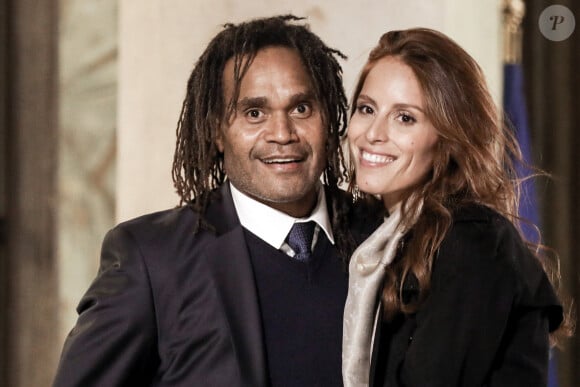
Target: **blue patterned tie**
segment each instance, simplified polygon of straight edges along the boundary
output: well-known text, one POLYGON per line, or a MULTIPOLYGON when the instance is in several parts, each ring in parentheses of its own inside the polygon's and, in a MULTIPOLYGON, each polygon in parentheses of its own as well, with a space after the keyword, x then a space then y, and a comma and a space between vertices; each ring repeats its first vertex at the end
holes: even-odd
POLYGON ((315 226, 315 222, 310 221, 305 223, 295 223, 292 227, 287 238, 288 245, 294 250, 296 254, 293 259, 303 262, 307 262, 311 254, 311 248, 315 226))

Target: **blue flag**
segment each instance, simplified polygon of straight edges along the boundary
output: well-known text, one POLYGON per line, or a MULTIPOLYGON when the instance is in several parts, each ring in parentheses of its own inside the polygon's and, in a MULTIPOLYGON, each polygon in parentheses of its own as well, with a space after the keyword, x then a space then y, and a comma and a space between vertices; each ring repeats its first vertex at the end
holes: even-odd
MULTIPOLYGON (((525 97, 523 87, 523 73, 521 65, 517 64, 504 64, 504 93, 503 98, 504 110, 508 118, 511 122, 515 131, 515 136, 521 148, 524 164, 519 163, 515 165, 518 177, 523 177, 528 176, 531 172, 526 165, 532 165, 531 139, 529 129, 525 97)), ((521 227, 525 238, 532 242, 539 243, 538 235, 534 226, 540 226, 539 212, 535 186, 533 179, 529 179, 524 181, 521 187, 521 194, 519 206, 519 215, 528 222, 522 222, 521 227)), ((556 356, 553 352, 550 357, 548 376, 548 387, 558 387, 556 356)))

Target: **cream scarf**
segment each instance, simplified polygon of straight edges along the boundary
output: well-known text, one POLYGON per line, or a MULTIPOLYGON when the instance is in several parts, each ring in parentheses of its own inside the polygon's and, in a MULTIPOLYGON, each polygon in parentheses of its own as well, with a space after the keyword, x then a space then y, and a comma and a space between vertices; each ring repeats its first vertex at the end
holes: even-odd
POLYGON ((354 252, 349 265, 349 288, 344 313, 342 355, 342 370, 344 387, 366 387, 369 383, 370 365, 375 321, 377 309, 381 304, 377 305, 378 293, 382 287, 385 268, 394 260, 399 242, 408 229, 401 221, 401 213, 400 206, 397 207, 376 231, 367 238, 354 252))

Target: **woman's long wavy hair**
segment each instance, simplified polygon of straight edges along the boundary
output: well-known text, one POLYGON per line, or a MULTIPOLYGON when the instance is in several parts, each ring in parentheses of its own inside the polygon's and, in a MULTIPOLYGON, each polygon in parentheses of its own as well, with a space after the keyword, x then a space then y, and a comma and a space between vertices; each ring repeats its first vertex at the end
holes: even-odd
POLYGON ((346 57, 339 51, 328 47, 318 36, 311 32, 308 25, 300 23, 303 19, 292 15, 283 15, 252 20, 237 24, 226 24, 223 30, 213 38, 195 65, 188 81, 186 93, 177 127, 177 140, 172 169, 172 176, 176 190, 181 199, 181 204, 186 204, 200 215, 197 229, 212 227, 203 216, 215 189, 225 181, 226 175, 223 165, 223 154, 218 151, 215 141, 216 133, 232 112, 236 105, 242 79, 258 52, 265 47, 276 46, 291 48, 298 53, 311 80, 316 98, 320 101, 324 124, 327 131, 326 153, 327 161, 322 178, 331 194, 327 198, 333 214, 332 223, 340 253, 345 261, 354 248, 354 241, 348 229, 348 206, 337 200, 339 187, 347 178, 347 171, 340 143, 345 134, 348 115, 348 104, 342 82, 342 69, 337 59, 346 57), (224 67, 229 60, 234 60, 234 93, 231 101, 225 101, 223 86, 224 67))
MULTIPOLYGON (((521 181, 516 174, 515 163, 523 162, 519 147, 511 129, 489 92, 481 69, 474 59, 455 42, 443 34, 423 27, 385 33, 371 52, 358 80, 354 93, 351 115, 355 112, 355 104, 369 72, 379 59, 389 56, 396 57, 412 69, 422 89, 425 102, 425 113, 439 133, 432 169, 420 184, 410 189, 403 201, 403 219, 411 219, 420 214, 412 229, 412 238, 407 238, 402 258, 388 268, 383 295, 383 304, 387 318, 398 312, 413 313, 428 293, 432 268, 436 253, 452 223, 452 214, 455 209, 468 204, 480 204, 493 209, 517 225, 522 221, 518 216, 519 188, 521 181), (403 283, 412 274, 418 282, 419 296, 416 302, 406 304, 402 300, 403 283)), ((558 285, 559 273, 557 257, 546 257, 543 246, 527 241, 529 248, 539 260, 554 284, 558 285)), ((571 328, 565 323, 570 319, 566 319, 560 331, 571 328)), ((352 188, 355 180, 353 171, 352 188)))

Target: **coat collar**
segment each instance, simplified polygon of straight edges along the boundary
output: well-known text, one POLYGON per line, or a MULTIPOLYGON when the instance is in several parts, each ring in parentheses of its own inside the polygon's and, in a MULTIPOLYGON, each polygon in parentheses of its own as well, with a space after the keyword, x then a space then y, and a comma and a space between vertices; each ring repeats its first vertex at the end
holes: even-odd
POLYGON ((229 232, 234 229, 241 226, 233 201, 229 184, 226 182, 213 192, 210 200, 210 204, 204 215, 208 223, 214 227, 218 237, 229 232))
POLYGON ((206 213, 206 220, 216 228, 216 238, 207 244, 205 251, 217 285, 231 332, 231 338, 239 366, 242 385, 262 386, 267 384, 265 353, 260 312, 258 304, 258 298, 253 271, 242 227, 237 217, 228 184, 223 184, 206 213))

